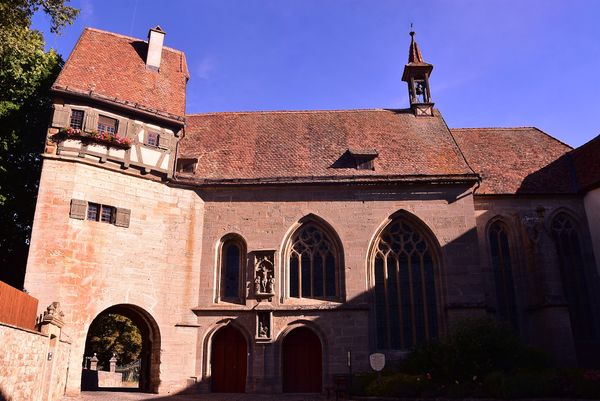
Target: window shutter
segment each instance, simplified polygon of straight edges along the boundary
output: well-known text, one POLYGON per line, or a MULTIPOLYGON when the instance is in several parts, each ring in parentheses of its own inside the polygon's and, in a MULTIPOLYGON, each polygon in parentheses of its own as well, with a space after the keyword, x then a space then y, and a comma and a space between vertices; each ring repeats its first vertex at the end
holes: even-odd
POLYGON ((117 134, 122 137, 125 137, 128 131, 129 120, 123 119, 119 119, 118 121, 117 134))
POLYGON ((170 135, 165 133, 161 133, 159 137, 159 147, 165 149, 170 149, 171 145, 171 137, 170 135))
POLYGON ((87 206, 87 202, 83 200, 73 199, 71 199, 70 212, 70 217, 75 219, 84 220, 86 216, 87 206))
POLYGON ((130 213, 131 213, 130 209, 118 208, 116 208, 116 215, 115 222, 114 224, 119 227, 123 227, 128 228, 130 223, 130 213))
POLYGON ((129 120, 127 126, 126 135, 128 138, 135 139, 136 136, 140 129, 140 125, 133 122, 134 121, 129 120))
POLYGON ((66 108, 62 107, 58 108, 57 106, 54 110, 52 121, 52 127, 58 127, 63 128, 68 126, 70 114, 70 110, 66 108))
POLYGON ((84 130, 89 132, 90 131, 97 131, 98 129, 98 113, 92 110, 90 110, 90 111, 86 113, 85 118, 84 130))

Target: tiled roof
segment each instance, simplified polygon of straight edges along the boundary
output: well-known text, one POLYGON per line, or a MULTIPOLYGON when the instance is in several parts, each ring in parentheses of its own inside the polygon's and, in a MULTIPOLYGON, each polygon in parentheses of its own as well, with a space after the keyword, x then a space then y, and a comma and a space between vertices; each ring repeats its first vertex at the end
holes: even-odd
POLYGON ((554 193, 575 193, 576 188, 571 161, 567 154, 572 148, 536 128, 529 127, 519 128, 484 128, 450 129, 471 167, 482 176, 482 183, 475 193, 482 194, 531 194, 554 193))
POLYGON ((288 178, 300 181, 389 179, 393 177, 412 177, 419 180, 434 177, 450 177, 473 180, 477 177, 465 162, 445 123, 436 109, 434 117, 417 117, 409 110, 396 110, 375 109, 369 110, 256 112, 234 112, 187 115, 185 135, 180 144, 179 153, 181 157, 198 157, 198 166, 192 179, 204 182, 216 180, 260 180, 264 181, 288 178), (377 155, 374 160, 375 170, 356 169, 349 155, 349 149, 368 149, 377 155))
POLYGON ((600 185, 600 134, 598 136, 571 152, 571 156, 574 162, 577 178, 581 189, 586 190, 592 189, 600 185))
POLYGON ((184 52, 163 47, 161 66, 159 72, 146 69, 145 60, 148 45, 146 41, 86 27, 53 86, 53 89, 78 94, 84 94, 113 102, 171 117, 183 117, 185 113, 185 95, 186 83, 189 76, 184 52))

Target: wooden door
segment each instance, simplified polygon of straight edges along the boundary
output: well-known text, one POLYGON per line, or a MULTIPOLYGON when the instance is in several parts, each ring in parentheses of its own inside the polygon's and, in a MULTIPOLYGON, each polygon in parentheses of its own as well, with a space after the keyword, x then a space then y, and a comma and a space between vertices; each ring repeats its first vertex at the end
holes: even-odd
POLYGON ((321 342, 315 333, 311 330, 307 328, 300 328, 292 330, 284 339, 282 355, 283 373, 283 392, 321 393, 322 389, 322 357, 321 342))
POLYGON ((212 340, 211 367, 212 392, 245 393, 247 361, 247 345, 245 339, 239 331, 230 325, 229 325, 217 331, 212 340))

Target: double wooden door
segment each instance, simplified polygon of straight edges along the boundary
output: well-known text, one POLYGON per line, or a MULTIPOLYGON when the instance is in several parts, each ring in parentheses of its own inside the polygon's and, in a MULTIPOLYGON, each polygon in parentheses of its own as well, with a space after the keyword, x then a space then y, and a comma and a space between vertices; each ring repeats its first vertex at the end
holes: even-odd
POLYGON ((282 362, 283 366, 283 392, 306 393, 320 393, 322 390, 322 356, 321 343, 319 339, 313 331, 307 328, 297 328, 292 331, 284 338, 283 345, 283 358, 282 362))
POLYGON ((247 365, 247 344, 242 334, 236 329, 230 325, 218 330, 215 334, 212 341, 211 366, 211 380, 213 392, 241 393, 245 392, 247 365))

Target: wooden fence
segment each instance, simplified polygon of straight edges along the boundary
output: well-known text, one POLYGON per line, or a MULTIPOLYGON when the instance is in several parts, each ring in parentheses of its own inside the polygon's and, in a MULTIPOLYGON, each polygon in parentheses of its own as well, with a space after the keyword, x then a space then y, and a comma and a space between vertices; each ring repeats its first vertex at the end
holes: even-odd
POLYGON ((35 330, 37 314, 38 301, 39 300, 1 281, 0 282, 0 322, 32 330, 35 330))

